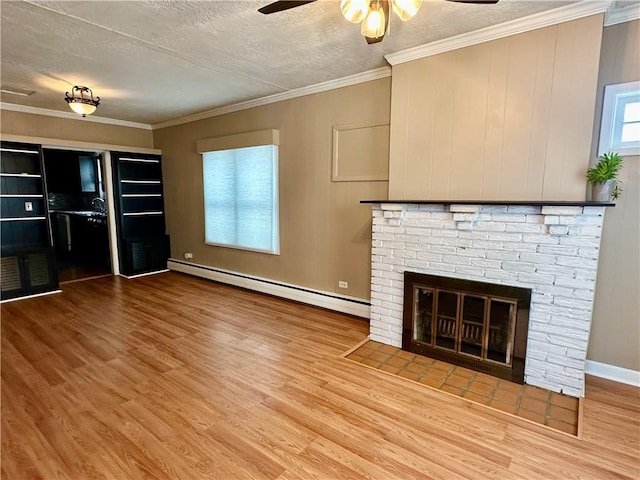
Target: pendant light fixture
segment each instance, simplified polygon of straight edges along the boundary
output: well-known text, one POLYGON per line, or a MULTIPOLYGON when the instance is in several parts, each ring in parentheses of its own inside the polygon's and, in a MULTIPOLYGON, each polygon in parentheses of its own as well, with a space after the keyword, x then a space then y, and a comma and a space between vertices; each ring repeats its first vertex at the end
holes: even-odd
POLYGON ((362 21, 361 33, 366 39, 369 44, 380 42, 388 32, 390 20, 389 15, 389 3, 397 16, 404 22, 414 17, 422 5, 422 0, 341 0, 340 8, 343 15, 350 23, 358 23, 362 21))
POLYGON ((80 86, 73 86, 71 94, 67 91, 65 95, 65 100, 73 111, 85 117, 93 113, 96 109, 100 102, 100 97, 96 97, 94 99, 92 91, 88 87, 80 86))

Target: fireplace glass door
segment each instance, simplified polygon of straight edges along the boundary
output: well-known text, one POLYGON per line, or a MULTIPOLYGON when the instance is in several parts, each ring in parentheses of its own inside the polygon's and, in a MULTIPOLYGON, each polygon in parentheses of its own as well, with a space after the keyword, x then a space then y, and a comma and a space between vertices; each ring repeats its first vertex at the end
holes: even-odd
POLYGON ((512 357, 517 302, 493 297, 429 288, 418 285, 414 287, 414 296, 412 338, 416 342, 480 360, 510 365, 512 357))

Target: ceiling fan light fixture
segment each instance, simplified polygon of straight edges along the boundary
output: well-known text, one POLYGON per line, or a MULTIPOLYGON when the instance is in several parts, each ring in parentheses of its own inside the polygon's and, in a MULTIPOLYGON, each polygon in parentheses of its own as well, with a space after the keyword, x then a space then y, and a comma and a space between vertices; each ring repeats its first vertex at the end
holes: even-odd
POLYGON ((345 19, 352 23, 358 23, 362 21, 367 14, 369 7, 369 0, 341 0, 340 4, 340 8, 343 15, 345 19))
POLYGON ((373 0, 370 4, 368 12, 362 23, 361 29, 361 33, 364 37, 375 39, 383 37, 385 35, 386 31, 387 20, 383 6, 383 2, 379 0, 373 0))
POLYGON ((393 10, 402 21, 406 21, 414 17, 420 8, 422 4, 422 0, 391 0, 393 10))
POLYGON ((96 109, 100 102, 100 97, 96 97, 94 99, 92 91, 88 87, 80 86, 73 86, 71 94, 68 92, 65 93, 65 100, 73 111, 85 117, 95 112, 96 109))

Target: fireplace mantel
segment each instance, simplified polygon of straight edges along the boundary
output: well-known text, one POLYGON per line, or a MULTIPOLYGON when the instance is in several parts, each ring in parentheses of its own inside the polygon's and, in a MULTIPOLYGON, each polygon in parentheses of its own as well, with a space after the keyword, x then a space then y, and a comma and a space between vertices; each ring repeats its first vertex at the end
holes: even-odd
POLYGON ((563 206, 568 207, 573 206, 614 207, 616 203, 610 202, 582 201, 537 201, 525 200, 521 201, 503 200, 361 200, 360 204, 409 204, 440 205, 482 205, 497 206, 501 205, 508 206, 563 206))

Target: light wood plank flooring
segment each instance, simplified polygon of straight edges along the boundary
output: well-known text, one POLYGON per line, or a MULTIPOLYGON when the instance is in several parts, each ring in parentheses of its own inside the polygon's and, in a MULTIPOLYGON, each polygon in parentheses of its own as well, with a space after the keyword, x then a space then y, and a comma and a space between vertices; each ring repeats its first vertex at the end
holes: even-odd
POLYGON ((366 321, 229 287, 173 272, 131 280, 109 277, 66 285, 62 294, 2 304, 2 460, 2 479, 338 479, 568 479, 638 479, 640 475, 640 390, 598 379, 589 379, 584 409, 583 439, 573 438, 444 394, 415 383, 370 369, 338 356, 368 335, 366 321))

